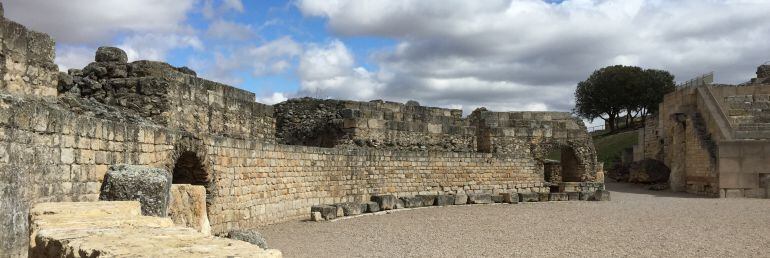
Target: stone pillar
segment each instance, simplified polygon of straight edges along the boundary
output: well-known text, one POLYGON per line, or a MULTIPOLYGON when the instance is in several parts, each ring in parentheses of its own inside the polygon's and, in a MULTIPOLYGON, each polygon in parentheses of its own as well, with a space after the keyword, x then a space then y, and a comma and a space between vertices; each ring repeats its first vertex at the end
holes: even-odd
POLYGON ((206 203, 206 192, 205 187, 200 185, 180 184, 172 184, 170 192, 170 199, 168 215, 175 224, 188 227, 193 228, 207 235, 211 235, 211 229, 207 214, 206 203))

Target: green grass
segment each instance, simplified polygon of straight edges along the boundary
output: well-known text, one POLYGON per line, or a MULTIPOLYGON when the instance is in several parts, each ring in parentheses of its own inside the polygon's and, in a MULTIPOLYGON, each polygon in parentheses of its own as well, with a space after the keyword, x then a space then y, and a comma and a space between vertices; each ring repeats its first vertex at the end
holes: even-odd
POLYGON ((609 169, 613 165, 615 161, 619 160, 622 150, 634 146, 638 141, 638 133, 635 129, 631 131, 627 131, 610 135, 601 135, 594 138, 594 145, 595 145, 599 162, 603 162, 605 169, 609 169))

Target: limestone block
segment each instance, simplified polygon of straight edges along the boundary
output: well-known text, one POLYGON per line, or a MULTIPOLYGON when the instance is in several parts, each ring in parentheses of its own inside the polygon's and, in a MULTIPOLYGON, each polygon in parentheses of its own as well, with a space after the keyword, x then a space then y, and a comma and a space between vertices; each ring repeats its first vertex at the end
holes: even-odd
POLYGON ((549 201, 568 201, 569 199, 567 193, 550 193, 549 197, 549 201))
POLYGON ((130 165, 113 165, 109 169, 102 183, 99 200, 110 201, 123 201, 136 200, 141 203, 142 213, 144 215, 164 217, 167 215, 171 183, 171 174, 167 171, 161 169, 130 165))
POLYGON ((606 190, 597 190, 594 194, 590 199, 590 200, 595 201, 610 201, 610 192, 606 190))
POLYGON ((95 60, 97 62, 112 62, 127 63, 128 59, 127 58, 127 54, 122 50, 118 48, 114 47, 107 47, 103 46, 98 48, 96 53, 95 60))
POLYGON ((462 205, 467 204, 468 200, 468 196, 464 194, 459 194, 455 195, 455 200, 454 204, 457 205, 462 205))
POLYGON ((311 221, 321 221, 325 220, 321 214, 320 212, 311 212, 311 221))
POLYGON ((519 199, 518 194, 514 193, 500 193, 500 195, 502 198, 502 202, 511 204, 515 204, 519 202, 519 199))
POLYGON ((545 202, 549 201, 550 195, 549 193, 538 193, 538 198, 540 202, 545 202))
POLYGON ((491 195, 491 200, 495 203, 503 203, 503 196, 501 195, 491 195))
POLYGON ((436 205, 441 206, 454 205, 455 203, 455 196, 453 195, 440 195, 436 196, 436 205))
POLYGON ((488 194, 479 193, 477 194, 469 194, 468 197, 468 203, 471 204, 488 204, 493 203, 493 202, 490 195, 488 194))
POLYGON ((396 205, 399 199, 392 195, 379 195, 377 196, 373 196, 372 195, 371 200, 377 203, 378 203, 380 210, 387 210, 396 209, 396 205))
POLYGON ((396 202, 395 209, 401 209, 405 208, 405 206, 403 200, 399 199, 396 199, 396 202))
POLYGON ((420 197, 401 197, 400 200, 403 201, 404 207, 407 208, 414 208, 423 206, 423 199, 420 197))
POLYGON ((537 202, 541 199, 539 199, 539 195, 536 193, 528 192, 530 193, 518 193, 520 202, 537 202))
POLYGON ((359 203, 349 202, 345 202, 347 203, 340 203, 334 204, 332 205, 342 209, 343 211, 344 216, 348 216, 359 215, 362 213, 361 206, 359 203))
POLYGON ((205 234, 211 234, 211 229, 207 213, 206 204, 206 190, 204 186, 184 184, 173 184, 171 188, 171 194, 169 206, 168 215, 177 225, 193 228, 205 234))
POLYGON ((568 200, 571 201, 576 201, 580 200, 580 193, 578 192, 567 192, 568 200))
POLYGON ((579 193, 579 200, 583 201, 587 201, 587 200, 591 199, 591 198, 594 194, 594 192, 584 191, 579 193))
POLYGON ((320 213, 321 217, 327 220, 335 219, 337 216, 337 207, 329 205, 315 205, 311 207, 311 214, 314 213, 320 213))
POLYGON ((258 246, 263 249, 268 249, 267 243, 263 236, 258 232, 254 230, 230 230, 227 235, 228 238, 243 241, 258 246))
POLYGON ((377 202, 369 201, 371 202, 366 202, 365 205, 367 206, 366 211, 371 213, 380 211, 380 206, 377 202))
POLYGON ((422 202, 423 206, 431 206, 435 205, 436 195, 419 195, 415 196, 418 197, 422 198, 422 202))

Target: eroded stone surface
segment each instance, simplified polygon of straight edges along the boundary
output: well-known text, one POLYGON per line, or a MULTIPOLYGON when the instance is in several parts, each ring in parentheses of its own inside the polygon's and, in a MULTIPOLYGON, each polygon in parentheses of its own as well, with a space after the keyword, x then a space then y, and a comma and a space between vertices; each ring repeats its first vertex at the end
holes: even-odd
POLYGON ((142 215, 165 217, 167 215, 171 183, 171 175, 168 171, 161 169, 129 165, 115 165, 110 167, 104 179, 100 193, 99 199, 106 201, 127 201, 134 200, 139 201, 142 205, 142 215))
POLYGON ((204 186, 184 184, 172 184, 170 192, 170 201, 168 215, 175 224, 195 229, 205 234, 211 234, 211 230, 206 208, 206 191, 204 186))

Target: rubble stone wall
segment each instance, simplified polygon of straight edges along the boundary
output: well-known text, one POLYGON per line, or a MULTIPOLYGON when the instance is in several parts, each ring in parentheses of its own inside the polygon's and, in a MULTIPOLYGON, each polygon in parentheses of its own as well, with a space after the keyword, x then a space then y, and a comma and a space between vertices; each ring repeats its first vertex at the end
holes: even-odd
POLYGON ((18 95, 31 95, 45 97, 53 97, 57 96, 56 84, 58 69, 54 62, 54 42, 52 38, 45 34, 28 30, 23 26, 15 22, 5 19, 0 12, 0 90, 18 95))

